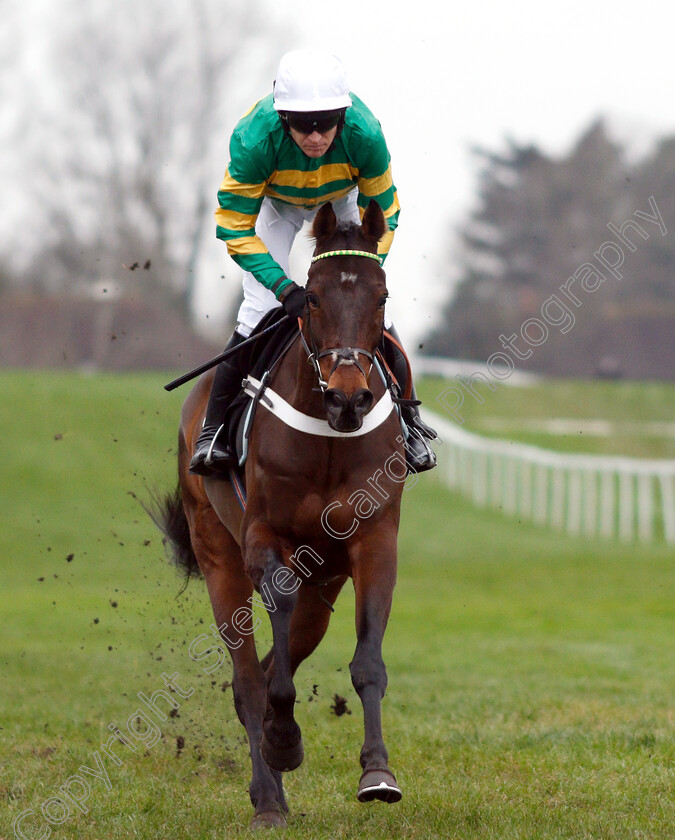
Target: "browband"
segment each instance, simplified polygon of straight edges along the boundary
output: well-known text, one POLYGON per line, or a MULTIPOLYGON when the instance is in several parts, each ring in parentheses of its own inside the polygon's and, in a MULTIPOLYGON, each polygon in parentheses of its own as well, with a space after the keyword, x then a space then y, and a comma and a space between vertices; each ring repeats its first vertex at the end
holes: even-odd
POLYGON ((377 260, 380 265, 382 264, 382 258, 377 254, 359 250, 352 250, 346 249, 344 250, 333 250, 322 253, 313 257, 311 261, 313 263, 321 259, 334 256, 360 256, 372 259, 377 260))

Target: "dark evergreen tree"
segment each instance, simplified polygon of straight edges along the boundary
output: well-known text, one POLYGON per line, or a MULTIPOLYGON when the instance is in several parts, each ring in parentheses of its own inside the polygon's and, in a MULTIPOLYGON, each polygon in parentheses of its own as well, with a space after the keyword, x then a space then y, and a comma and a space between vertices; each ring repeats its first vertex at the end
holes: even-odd
POLYGON ((444 310, 440 324, 424 343, 425 353, 486 361, 493 353, 505 351, 504 342, 514 335, 520 342, 522 357, 515 360, 518 366, 559 375, 588 375, 611 371, 631 374, 639 357, 642 371, 664 377, 664 359, 654 360, 643 349, 651 323, 658 319, 664 337, 666 312, 672 330, 675 295, 675 238, 664 235, 656 222, 642 221, 635 211, 650 213, 650 195, 666 219, 675 219, 675 140, 663 141, 647 159, 629 165, 622 148, 610 139, 603 121, 594 122, 565 157, 556 159, 531 146, 508 142, 502 154, 483 149, 473 149, 480 162, 478 205, 460 231, 462 277, 444 310), (616 233, 628 219, 638 222, 647 238, 636 228, 625 229, 636 242, 633 249, 616 233), (604 267, 596 252, 601 251, 610 262, 624 260, 615 271, 604 267), (535 345, 523 344, 522 329, 529 330, 535 345), (615 243, 620 250, 602 249, 607 241, 615 243))

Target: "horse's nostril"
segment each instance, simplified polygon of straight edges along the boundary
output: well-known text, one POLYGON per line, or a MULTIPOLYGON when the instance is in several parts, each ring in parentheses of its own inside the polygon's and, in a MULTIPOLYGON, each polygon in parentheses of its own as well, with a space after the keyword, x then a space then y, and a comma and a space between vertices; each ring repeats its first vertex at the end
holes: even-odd
POLYGON ((371 409, 373 402, 373 394, 367 389, 359 389, 348 397, 342 390, 333 388, 324 391, 324 404, 331 427, 339 431, 350 432, 358 430, 362 424, 362 417, 371 409))
POLYGON ((367 389, 360 389, 352 395, 350 402, 350 406, 357 416, 361 416, 369 411, 372 406, 374 398, 372 392, 367 389))
POLYGON ((348 405, 348 401, 346 395, 341 391, 337 389, 327 389, 324 393, 324 404, 327 410, 332 411, 343 411, 348 405))

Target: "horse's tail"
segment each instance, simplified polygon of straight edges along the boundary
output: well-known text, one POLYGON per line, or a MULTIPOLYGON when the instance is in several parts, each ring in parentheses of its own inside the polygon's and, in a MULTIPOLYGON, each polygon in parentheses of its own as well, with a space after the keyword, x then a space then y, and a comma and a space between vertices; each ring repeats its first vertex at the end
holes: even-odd
POLYGON ((188 523, 183 504, 181 489, 179 484, 174 491, 154 500, 152 508, 146 508, 152 520, 164 535, 164 543, 168 548, 171 559, 180 570, 184 571, 186 582, 192 577, 196 578, 202 575, 192 545, 188 523))

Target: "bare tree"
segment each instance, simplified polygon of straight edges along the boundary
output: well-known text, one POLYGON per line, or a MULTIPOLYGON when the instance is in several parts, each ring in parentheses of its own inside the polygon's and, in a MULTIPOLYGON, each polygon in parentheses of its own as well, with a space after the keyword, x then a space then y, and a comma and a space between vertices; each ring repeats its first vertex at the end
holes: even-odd
POLYGON ((49 52, 51 94, 40 106, 40 140, 31 149, 32 191, 40 214, 41 282, 60 289, 75 281, 117 278, 138 285, 140 277, 123 270, 138 268, 148 289, 170 294, 186 312, 192 296, 197 255, 215 203, 215 193, 227 158, 226 122, 232 123, 254 91, 271 80, 278 50, 265 50, 266 32, 260 0, 186 0, 180 3, 151 0, 63 0, 59 5, 58 35, 52 39, 49 52))

